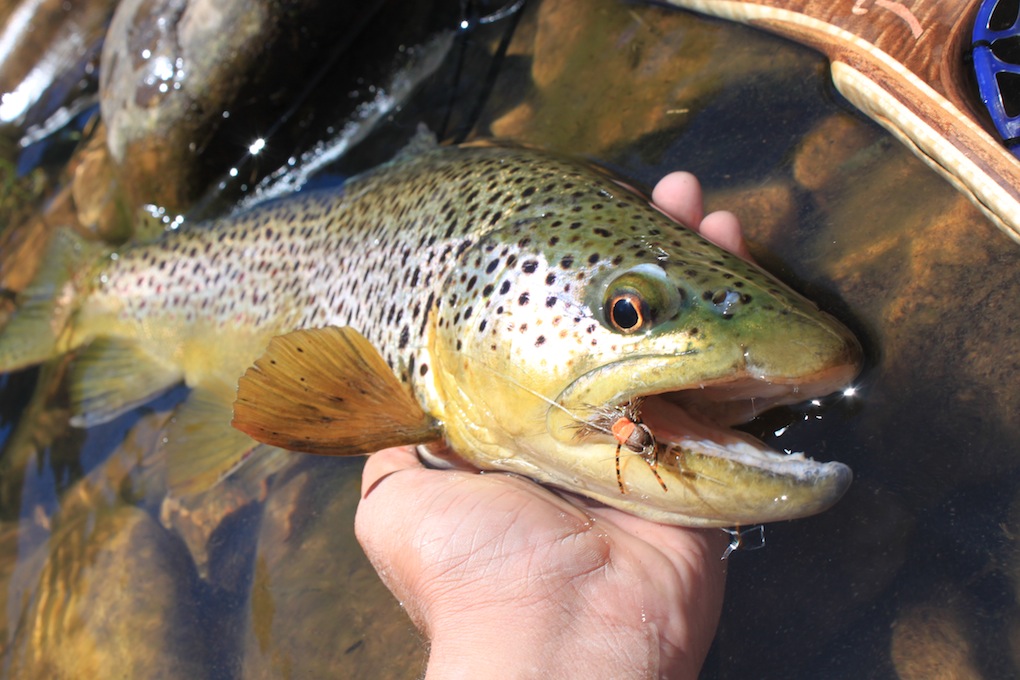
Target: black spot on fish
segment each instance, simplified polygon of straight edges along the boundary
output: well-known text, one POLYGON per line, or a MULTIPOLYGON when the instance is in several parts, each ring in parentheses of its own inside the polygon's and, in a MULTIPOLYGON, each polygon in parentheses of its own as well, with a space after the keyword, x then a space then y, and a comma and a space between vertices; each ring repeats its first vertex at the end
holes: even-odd
POLYGON ((494 289, 494 285, 490 283, 485 285, 482 292, 483 297, 490 297, 494 289))
POLYGON ((510 290, 511 284, 509 280, 504 280, 500 288, 500 295, 504 295, 510 290))
POLYGON ((521 306, 528 304, 529 300, 529 295, 526 291, 520 295, 518 301, 521 306))
POLYGON ((522 263, 522 267, 521 268, 524 273, 530 274, 535 272, 538 266, 538 262, 534 260, 529 260, 522 263))

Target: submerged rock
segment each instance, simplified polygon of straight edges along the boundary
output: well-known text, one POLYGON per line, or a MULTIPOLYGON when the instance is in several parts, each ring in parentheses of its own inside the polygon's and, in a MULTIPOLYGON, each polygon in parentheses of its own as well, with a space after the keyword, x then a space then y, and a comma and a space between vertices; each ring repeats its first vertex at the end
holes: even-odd
POLYGON ((310 0, 284 3, 268 0, 123 0, 116 10, 102 54, 101 87, 101 113, 108 130, 107 145, 130 206, 153 204, 174 215, 194 201, 213 171, 226 172, 227 166, 211 152, 219 130, 229 122, 232 129, 242 129, 253 138, 233 141, 229 146, 235 154, 274 124, 304 86, 310 72, 326 51, 357 29, 361 16, 375 8, 310 0))
POLYGON ((205 640, 200 626, 196 625, 195 573, 181 544, 141 509, 124 506, 112 509, 100 508, 91 513, 78 513, 61 522, 45 547, 37 584, 24 601, 9 657, 10 677, 61 678, 96 678, 105 677, 187 679, 206 677, 205 640))
POLYGON ((891 657, 900 680, 980 680, 985 677, 980 671, 975 659, 974 646, 968 637, 968 621, 943 600, 941 604, 921 605, 908 608, 901 611, 894 626, 891 645, 891 657))
POLYGON ((730 40, 735 27, 701 21, 689 14, 644 6, 639 8, 623 3, 591 3, 584 0, 532 3, 517 32, 507 54, 528 64, 530 72, 522 75, 520 66, 505 69, 495 89, 490 130, 495 136, 522 139, 549 148, 600 154, 647 134, 661 134, 663 130, 683 128, 695 119, 707 101, 730 83, 743 77, 781 73, 818 58, 806 50, 777 52, 761 34, 746 30, 740 42, 730 40), (522 78, 530 76, 533 87, 522 87, 522 78))
POLYGON ((352 520, 359 498, 360 465, 337 459, 312 458, 292 475, 284 473, 273 487, 267 500, 257 548, 249 608, 249 617, 243 645, 243 678, 249 680, 285 677, 416 677, 423 673, 425 646, 405 613, 379 579, 355 540, 352 520))
POLYGON ((83 95, 94 94, 96 69, 99 54, 110 18, 117 4, 116 0, 23 0, 5 2, 0 11, 0 43, 4 45, 0 60, 0 124, 18 126, 41 125, 62 107, 70 107, 66 116, 85 103, 77 100, 83 95))

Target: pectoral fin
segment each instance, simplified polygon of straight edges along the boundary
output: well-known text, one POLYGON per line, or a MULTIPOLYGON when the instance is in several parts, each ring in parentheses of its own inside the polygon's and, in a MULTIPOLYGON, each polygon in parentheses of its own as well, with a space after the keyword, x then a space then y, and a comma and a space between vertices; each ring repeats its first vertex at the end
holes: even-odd
POLYGON ((391 446, 422 443, 440 439, 441 432, 435 420, 426 413, 370 343, 352 328, 327 327, 293 332, 273 339, 266 351, 239 381, 232 425, 257 440, 294 451, 334 455, 366 454, 391 446))

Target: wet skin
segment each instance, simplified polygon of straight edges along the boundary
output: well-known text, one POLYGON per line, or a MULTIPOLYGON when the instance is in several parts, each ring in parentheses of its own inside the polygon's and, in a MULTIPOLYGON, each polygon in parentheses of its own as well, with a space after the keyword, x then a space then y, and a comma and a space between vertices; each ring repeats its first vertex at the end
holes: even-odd
MULTIPOLYGON (((357 537, 382 578, 432 645, 426 678, 512 677, 603 678, 696 678, 712 640, 722 607, 726 562, 719 560, 730 538, 723 531, 685 528, 651 522, 570 494, 554 492, 516 475, 424 468, 412 448, 394 448, 374 454, 366 462, 356 524, 357 537)), ((704 237, 746 259, 751 259, 736 216, 724 211, 703 216, 701 189, 693 174, 673 173, 660 180, 652 195, 655 206, 683 224, 696 225, 704 237)))

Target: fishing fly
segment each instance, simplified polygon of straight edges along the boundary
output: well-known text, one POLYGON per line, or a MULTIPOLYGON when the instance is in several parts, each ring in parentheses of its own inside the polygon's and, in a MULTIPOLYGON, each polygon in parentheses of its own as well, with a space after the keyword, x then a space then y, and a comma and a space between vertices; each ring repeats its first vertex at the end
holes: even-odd
POLYGON ((620 492, 625 495, 626 490, 623 484, 620 463, 620 451, 624 446, 631 451, 639 454, 648 465, 663 491, 669 491, 658 472, 659 456, 658 445, 650 429, 640 419, 641 400, 637 399, 620 406, 606 407, 598 409, 594 417, 582 424, 579 433, 604 432, 611 434, 617 442, 615 456, 616 476, 620 492))

